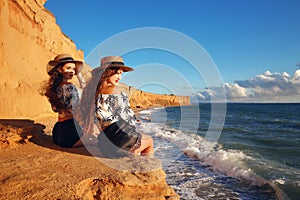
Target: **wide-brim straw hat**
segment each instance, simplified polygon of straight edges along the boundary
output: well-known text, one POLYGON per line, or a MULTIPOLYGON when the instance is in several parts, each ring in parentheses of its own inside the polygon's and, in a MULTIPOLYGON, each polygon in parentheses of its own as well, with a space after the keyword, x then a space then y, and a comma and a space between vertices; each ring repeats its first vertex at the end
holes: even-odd
POLYGON ((103 57, 100 62, 100 66, 94 69, 93 71, 104 70, 108 68, 118 68, 122 70, 125 72, 133 71, 133 68, 129 67, 130 66, 125 66, 123 58, 119 56, 105 56, 107 57, 103 57))
POLYGON ((59 64, 66 63, 75 63, 75 74, 77 75, 81 70, 83 66, 83 62, 82 61, 74 60, 72 56, 68 54, 60 54, 55 57, 54 60, 50 60, 47 65, 46 68, 48 75, 51 75, 53 73, 53 69, 55 69, 59 64))

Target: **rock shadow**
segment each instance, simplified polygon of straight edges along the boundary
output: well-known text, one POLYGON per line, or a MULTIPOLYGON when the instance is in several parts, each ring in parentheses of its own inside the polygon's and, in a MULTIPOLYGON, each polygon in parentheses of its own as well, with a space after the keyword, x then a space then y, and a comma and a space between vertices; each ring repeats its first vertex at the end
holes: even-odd
POLYGON ((63 148, 55 144, 52 139, 52 135, 45 134, 45 130, 46 126, 40 123, 36 123, 34 120, 28 119, 0 119, 0 149, 11 148, 30 142, 43 147, 55 150, 61 151, 78 154, 88 156, 93 156, 85 147, 67 148, 63 148))

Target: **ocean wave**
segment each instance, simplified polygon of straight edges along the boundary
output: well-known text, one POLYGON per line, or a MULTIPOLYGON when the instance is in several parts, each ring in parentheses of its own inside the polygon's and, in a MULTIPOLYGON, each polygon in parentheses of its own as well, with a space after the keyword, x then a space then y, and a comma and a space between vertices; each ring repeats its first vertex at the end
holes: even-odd
MULTIPOLYGON (((275 185, 276 181, 270 181, 266 180, 255 173, 252 169, 248 167, 244 161, 246 159, 252 159, 247 156, 241 151, 233 150, 225 150, 220 146, 205 140, 205 139, 200 136, 192 134, 187 134, 179 130, 174 129, 160 123, 142 122, 138 128, 138 130, 148 134, 159 138, 165 140, 180 149, 181 152, 191 158, 199 160, 199 164, 207 169, 211 170, 215 173, 223 174, 230 177, 236 178, 252 186, 271 187, 275 192, 278 200, 287 199, 286 195, 275 185)), ((183 187, 180 191, 189 190, 181 184, 177 187, 183 187)), ((165 158, 167 162, 173 162, 164 157, 160 158, 163 163, 165 158)), ((169 148, 169 146, 164 146, 165 149, 169 148)), ((181 155, 176 155, 179 157, 181 155)))
POLYGON ((248 168, 244 161, 247 157, 242 151, 232 150, 224 150, 219 144, 217 147, 216 143, 211 142, 207 141, 202 137, 198 135, 194 134, 188 134, 177 129, 171 128, 164 124, 158 123, 146 122, 142 122, 138 128, 141 131, 145 133, 152 134, 156 137, 166 140, 179 148, 181 152, 192 158, 197 158, 202 166, 207 166, 214 171, 230 176, 238 178, 258 186, 265 184, 267 181, 262 178, 254 173, 250 168, 248 168))
MULTIPOLYGON (((279 176, 267 180, 256 173, 257 169, 257 157, 247 153, 247 156, 242 150, 226 149, 221 145, 215 142, 210 142, 205 139, 205 134, 197 135, 195 131, 180 130, 169 126, 166 122, 166 114, 164 110, 160 108, 161 109, 152 109, 144 111, 140 113, 141 121, 138 130, 153 136, 159 139, 159 143, 163 142, 165 146, 159 147, 163 151, 170 149, 172 145, 180 150, 175 153, 178 159, 181 155, 185 155, 192 159, 197 160, 200 165, 206 169, 210 170, 214 173, 222 174, 231 177, 236 178, 250 185, 263 187, 269 184, 276 192, 276 196, 280 199, 287 199, 285 195, 277 186, 283 183, 285 184, 287 180, 279 176), (254 165, 250 163, 256 163, 254 165)), ((162 162, 172 162, 172 160, 167 160, 167 154, 161 157, 162 162)), ((176 156, 173 161, 176 161, 176 156)))

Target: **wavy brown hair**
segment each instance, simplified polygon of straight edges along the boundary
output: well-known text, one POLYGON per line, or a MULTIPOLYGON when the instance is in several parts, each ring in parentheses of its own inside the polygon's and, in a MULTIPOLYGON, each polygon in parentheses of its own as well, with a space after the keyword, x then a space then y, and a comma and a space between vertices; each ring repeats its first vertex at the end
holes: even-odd
POLYGON ((92 71, 92 76, 83 90, 82 95, 79 106, 78 107, 76 111, 76 115, 75 117, 76 119, 82 127, 84 131, 84 134, 92 134, 94 130, 95 102, 101 87, 104 81, 111 76, 115 74, 116 74, 119 69, 120 68, 111 68, 103 69, 97 68, 92 71))
POLYGON ((58 68, 62 67, 65 63, 57 65, 57 66, 53 69, 50 77, 48 81, 43 87, 42 95, 45 95, 53 108, 54 107, 59 110, 63 108, 62 102, 57 98, 57 90, 58 86, 62 83, 63 79, 63 75, 58 71, 58 68))

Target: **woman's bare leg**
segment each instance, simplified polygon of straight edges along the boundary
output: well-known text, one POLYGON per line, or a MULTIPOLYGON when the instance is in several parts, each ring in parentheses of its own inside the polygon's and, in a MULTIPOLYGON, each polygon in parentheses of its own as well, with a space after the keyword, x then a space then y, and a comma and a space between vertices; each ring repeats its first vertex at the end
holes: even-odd
POLYGON ((141 146, 137 149, 136 149, 134 153, 137 154, 141 153, 141 155, 146 156, 153 158, 154 156, 154 149, 153 140, 151 136, 144 134, 142 134, 141 142, 141 146))
POLYGON ((83 144, 80 138, 72 147, 79 147, 83 146, 83 144))

